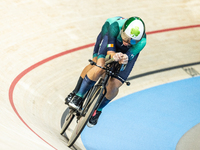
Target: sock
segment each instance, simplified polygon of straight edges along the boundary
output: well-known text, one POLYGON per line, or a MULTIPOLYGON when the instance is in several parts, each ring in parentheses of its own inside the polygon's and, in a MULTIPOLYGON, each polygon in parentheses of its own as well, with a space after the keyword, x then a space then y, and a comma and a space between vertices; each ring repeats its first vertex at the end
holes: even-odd
POLYGON ((80 88, 81 84, 82 84, 83 78, 80 76, 75 88, 75 89, 72 91, 76 94, 80 88))
POLYGON ((87 75, 86 75, 82 82, 82 83, 78 92, 79 93, 75 94, 81 97, 83 97, 86 92, 97 82, 95 81, 93 81, 89 79, 87 75))
POLYGON ((100 105, 97 110, 98 111, 102 111, 102 109, 112 100, 109 100, 105 97, 104 97, 101 104, 100 105))

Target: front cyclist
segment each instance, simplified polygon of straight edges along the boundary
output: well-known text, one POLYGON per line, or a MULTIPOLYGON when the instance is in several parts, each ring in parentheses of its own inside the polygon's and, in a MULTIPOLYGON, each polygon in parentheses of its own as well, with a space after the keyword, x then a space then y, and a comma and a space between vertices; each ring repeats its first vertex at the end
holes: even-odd
MULTIPOLYGON (((97 37, 93 52, 93 61, 97 63, 97 65, 102 66, 104 66, 104 59, 107 54, 108 35, 108 30, 111 24, 118 20, 124 19, 123 17, 117 16, 116 17, 108 18, 103 25, 101 31, 97 37)), ((75 87, 73 91, 67 96, 65 100, 65 104, 68 104, 74 96, 78 91, 79 90, 83 80, 88 71, 92 68, 93 68, 93 66, 89 64, 83 70, 75 87)))
MULTIPOLYGON (((124 82, 128 77, 136 61, 141 50, 145 47, 146 43, 145 25, 141 18, 137 17, 131 17, 128 19, 121 19, 114 22, 109 26, 108 31, 108 42, 106 50, 108 55, 110 55, 117 61, 122 64, 127 64, 126 68, 122 71, 119 74, 120 78, 116 78, 114 77, 109 79, 107 87, 107 93, 104 98, 102 103, 89 120, 88 125, 90 127, 96 125, 103 108, 114 98, 115 98, 118 93, 119 89, 124 82)), ((94 66, 93 68, 89 70, 83 80, 79 90, 73 98, 71 102, 70 101, 69 106, 75 109, 79 109, 83 99, 83 95, 91 88, 102 74, 103 70, 98 67, 94 66)), ((103 63, 105 63, 104 57, 103 59, 103 63)))

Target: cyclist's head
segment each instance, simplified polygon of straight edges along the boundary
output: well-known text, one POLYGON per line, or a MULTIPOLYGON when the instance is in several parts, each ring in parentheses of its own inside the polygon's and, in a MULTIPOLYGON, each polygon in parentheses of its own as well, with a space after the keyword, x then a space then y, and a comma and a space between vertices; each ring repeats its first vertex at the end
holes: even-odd
POLYGON ((141 40, 145 33, 145 25, 141 18, 137 17, 129 17, 131 18, 127 19, 123 26, 121 30, 121 36, 123 41, 127 43, 131 43, 129 44, 133 45, 137 43, 141 40))

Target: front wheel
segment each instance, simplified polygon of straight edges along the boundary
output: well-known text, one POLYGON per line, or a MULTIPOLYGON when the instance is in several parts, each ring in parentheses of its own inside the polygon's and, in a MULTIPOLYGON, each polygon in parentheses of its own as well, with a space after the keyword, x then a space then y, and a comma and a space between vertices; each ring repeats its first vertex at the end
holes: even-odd
POLYGON ((79 136, 86 125, 90 117, 91 117, 95 110, 97 106, 98 102, 101 98, 101 96, 103 92, 102 88, 98 88, 94 94, 91 99, 92 102, 91 105, 87 106, 89 107, 87 110, 87 112, 85 116, 80 118, 80 119, 78 123, 73 131, 73 132, 70 138, 68 143, 68 147, 72 146, 76 140, 79 136))
POLYGON ((70 111, 67 115, 62 127, 61 130, 60 134, 63 135, 61 134, 65 134, 64 133, 67 129, 71 123, 74 118, 75 115, 71 112, 70 111))

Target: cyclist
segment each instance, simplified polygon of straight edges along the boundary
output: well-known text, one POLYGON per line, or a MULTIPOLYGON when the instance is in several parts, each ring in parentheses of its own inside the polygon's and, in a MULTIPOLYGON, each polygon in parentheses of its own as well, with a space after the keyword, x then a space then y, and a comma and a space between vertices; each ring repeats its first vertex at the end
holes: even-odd
MULTIPOLYGON (((124 18, 119 16, 115 16, 117 17, 108 18, 102 27, 101 31, 97 37, 93 52, 93 61, 97 63, 98 65, 103 66, 104 64, 104 59, 107 54, 107 49, 106 49, 108 42, 108 29, 111 24, 116 21, 124 18)), ((93 68, 93 65, 88 64, 83 70, 73 91, 65 98, 65 104, 68 104, 76 93, 77 93, 80 87, 85 76, 90 69, 93 68)))
MULTIPOLYGON (((103 66, 105 62, 105 52, 112 57, 121 64, 127 64, 125 69, 119 73, 119 77, 114 77, 109 79, 107 87, 107 93, 104 98, 102 103, 97 109, 89 120, 87 126, 92 127, 97 124, 98 119, 101 113, 103 108, 118 94, 119 88, 127 79, 135 63, 141 50, 145 47, 146 43, 145 25, 141 18, 137 17, 131 17, 128 19, 119 19, 109 25, 107 34, 106 38, 107 47, 103 47, 104 54, 102 58, 99 54, 98 56, 99 58, 96 64, 103 66)), ((85 76, 78 91, 69 103, 69 106, 75 109, 79 109, 83 99, 83 95, 91 88, 102 74, 104 70, 96 66, 95 66, 89 70, 85 76)), ((100 43, 103 44, 104 40, 100 43)))

